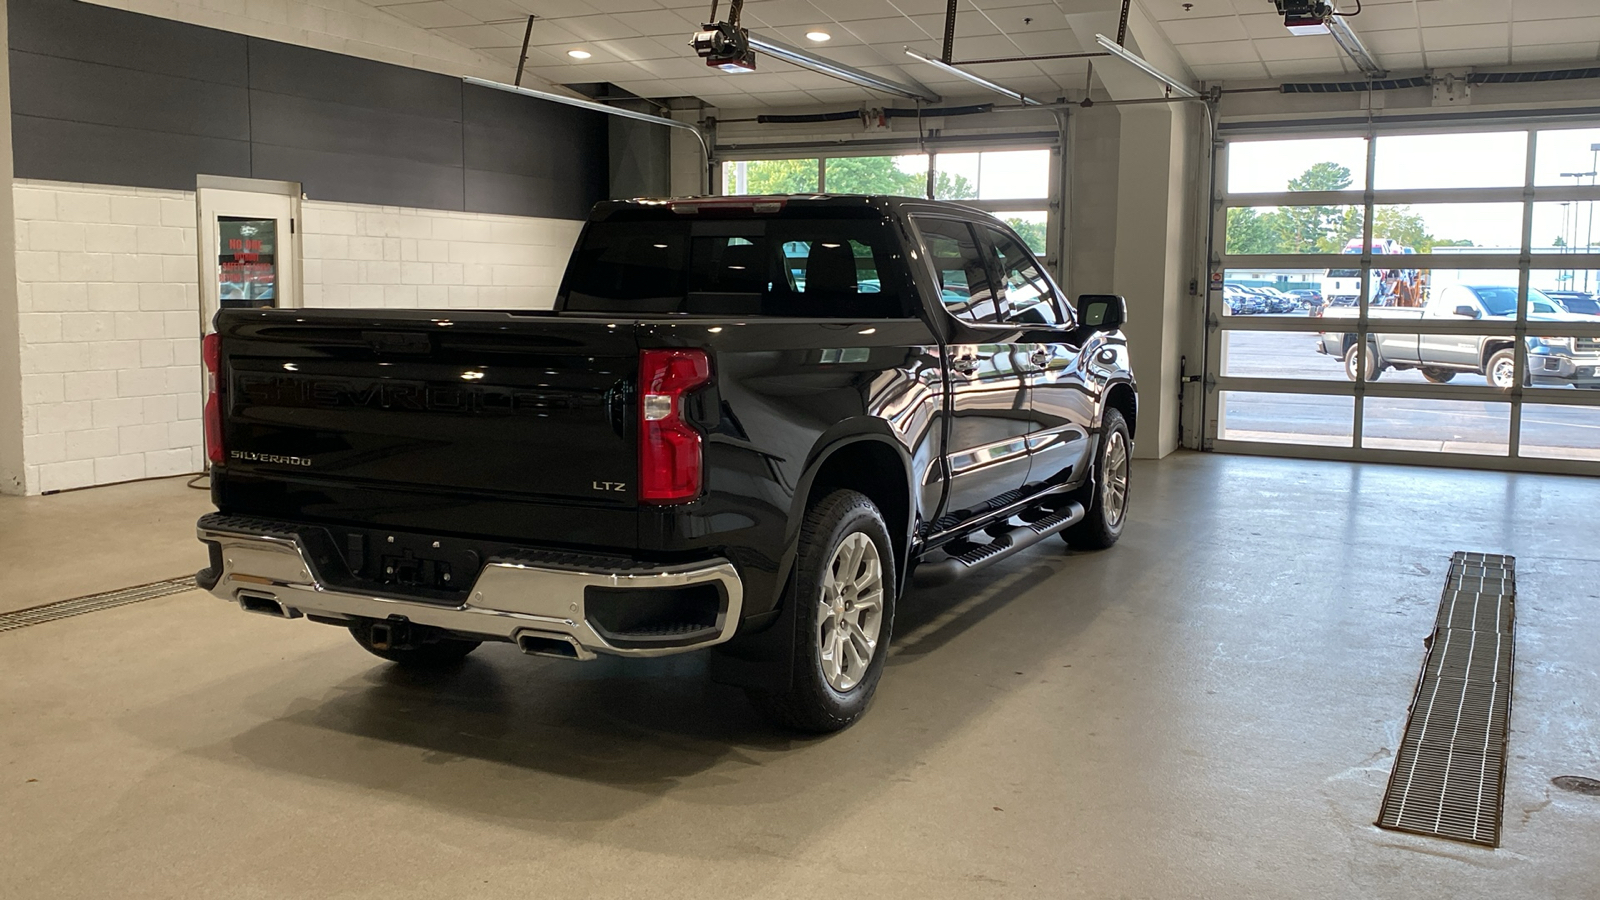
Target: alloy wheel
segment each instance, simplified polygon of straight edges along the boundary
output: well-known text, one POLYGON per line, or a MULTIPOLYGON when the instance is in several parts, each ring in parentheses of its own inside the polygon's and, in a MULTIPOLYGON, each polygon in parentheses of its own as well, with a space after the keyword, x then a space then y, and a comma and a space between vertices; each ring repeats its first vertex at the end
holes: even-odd
POLYGON ((883 619, 884 571, 878 547, 866 533, 854 532, 845 537, 835 549, 823 582, 818 611, 819 643, 823 673, 830 686, 841 693, 850 691, 860 683, 876 652, 883 619))
POLYGON ((1109 435, 1104 461, 1104 470, 1102 474, 1101 500, 1105 514, 1106 523, 1114 529, 1121 524, 1127 505, 1129 477, 1129 456, 1127 439, 1121 431, 1112 431, 1109 435))

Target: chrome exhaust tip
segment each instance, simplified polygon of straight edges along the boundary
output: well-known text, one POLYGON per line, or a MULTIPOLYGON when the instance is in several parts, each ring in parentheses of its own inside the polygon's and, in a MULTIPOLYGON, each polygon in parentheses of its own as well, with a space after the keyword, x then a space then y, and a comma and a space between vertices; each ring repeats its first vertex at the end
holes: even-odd
POLYGON ((246 593, 241 592, 238 596, 238 603, 243 611, 266 615, 278 618, 291 619, 301 617, 299 611, 286 606, 274 597, 269 595, 246 593))
POLYGON ((516 635, 517 647, 525 654, 571 660, 591 660, 595 658, 595 654, 585 648, 572 636, 558 633, 523 630, 516 635))

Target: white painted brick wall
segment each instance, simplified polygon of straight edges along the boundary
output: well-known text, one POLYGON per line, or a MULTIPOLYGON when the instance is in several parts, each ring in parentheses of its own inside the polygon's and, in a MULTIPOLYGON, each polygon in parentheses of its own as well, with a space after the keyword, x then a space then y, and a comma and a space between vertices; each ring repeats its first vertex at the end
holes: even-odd
MULTIPOLYGON (((195 201, 193 193, 38 181, 15 181, 26 488, 28 494, 203 471, 202 394, 195 201)), ((304 304, 310 307, 479 308, 549 308, 581 222, 305 201, 302 210, 304 304)))
POLYGON ((15 187, 21 350, 25 412, 25 489, 31 493, 199 471, 203 466, 199 419, 200 365, 194 195, 180 192, 18 180, 15 187))
MULTIPOLYGON (((358 0, 85 0, 94 4, 368 59, 457 76, 470 75, 508 83, 514 77, 517 48, 499 49, 494 56, 468 48, 358 0)), ((524 85, 548 89, 549 84, 525 74, 524 85)))
POLYGON ((570 220, 530 218, 308 201, 302 203, 305 306, 314 307, 477 308, 549 308, 582 223, 570 220))

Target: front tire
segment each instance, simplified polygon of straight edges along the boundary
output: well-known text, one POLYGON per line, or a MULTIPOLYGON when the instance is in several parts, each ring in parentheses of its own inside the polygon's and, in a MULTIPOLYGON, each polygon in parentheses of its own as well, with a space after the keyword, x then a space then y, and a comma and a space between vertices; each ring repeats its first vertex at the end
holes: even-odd
POLYGON ((443 638, 436 641, 404 647, 376 646, 373 641, 371 632, 372 622, 362 622, 349 626, 349 630, 359 645, 373 655, 408 668, 423 669, 447 668, 458 664, 482 643, 477 641, 443 638))
POLYGON ((1125 524, 1131 479, 1131 435, 1126 422, 1119 410, 1109 407, 1104 414, 1101 440, 1094 463, 1092 489, 1085 505, 1086 509, 1084 519, 1062 531, 1062 538, 1072 547, 1093 550, 1110 548, 1119 538, 1125 524))
POLYGON ((855 491, 841 490, 829 494, 807 512, 801 529, 793 588, 785 599, 795 620, 791 683, 778 691, 750 691, 750 702, 774 723, 797 730, 819 733, 837 732, 855 722, 866 710, 879 683, 892 632, 896 581, 891 541, 881 513, 869 498, 855 491))

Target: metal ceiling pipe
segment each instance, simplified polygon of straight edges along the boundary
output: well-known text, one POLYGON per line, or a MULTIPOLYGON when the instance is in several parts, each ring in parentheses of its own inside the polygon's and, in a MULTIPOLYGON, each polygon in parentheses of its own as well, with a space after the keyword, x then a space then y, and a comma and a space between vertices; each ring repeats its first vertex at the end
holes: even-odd
POLYGON ((1026 96, 1021 92, 1004 87, 979 76, 938 60, 930 58, 907 47, 903 49, 907 55, 924 63, 961 78, 976 85, 1019 101, 1025 105, 1035 106, 1042 105, 1041 101, 1026 96))
POLYGON ((1344 53, 1355 63, 1362 74, 1371 79, 1382 79, 1388 75, 1388 70, 1380 65, 1349 24, 1343 17, 1335 13, 1325 20, 1331 36, 1344 53))
POLYGON ((1198 99, 1201 95, 1187 85, 1166 74, 1147 61, 1123 47, 1104 34, 1096 34, 1095 38, 1097 43, 1112 55, 1130 64, 1166 85, 1170 92, 1186 99, 1198 99))
POLYGON ((784 61, 866 88, 896 95, 909 99, 931 102, 940 102, 940 96, 921 84, 907 85, 874 75, 856 68, 781 42, 751 33, 748 37, 751 47, 784 61))
POLYGON ((668 118, 610 106, 590 100, 496 82, 470 76, 461 79, 466 83, 478 86, 522 95, 614 116, 689 131, 696 137, 708 166, 711 154, 710 145, 700 128, 692 124, 668 118))

